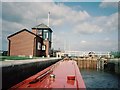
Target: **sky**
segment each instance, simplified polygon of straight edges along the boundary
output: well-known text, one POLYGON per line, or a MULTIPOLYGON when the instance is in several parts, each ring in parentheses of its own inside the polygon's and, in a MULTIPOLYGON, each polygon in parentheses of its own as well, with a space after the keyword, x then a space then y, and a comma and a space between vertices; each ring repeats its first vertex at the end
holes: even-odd
POLYGON ((2 14, 0 20, 2 20, 2 31, 2 50, 8 50, 8 43, 7 36, 8 36, 25 28, 31 31, 31 28, 41 23, 48 25, 47 21, 48 17, 47 19, 48 12, 50 12, 50 27, 53 31, 52 38, 52 48, 57 49, 63 50, 78 51, 98 51, 100 52, 117 51, 118 49, 118 4, 117 2, 2 2, 2 14))

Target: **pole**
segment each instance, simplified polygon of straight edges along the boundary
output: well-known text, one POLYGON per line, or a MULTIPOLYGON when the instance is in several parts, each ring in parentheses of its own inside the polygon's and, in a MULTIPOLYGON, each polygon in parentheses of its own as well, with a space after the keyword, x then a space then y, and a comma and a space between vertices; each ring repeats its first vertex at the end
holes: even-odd
POLYGON ((50 16, 50 12, 48 12, 48 26, 49 28, 50 20, 50 18, 49 20, 50 16))

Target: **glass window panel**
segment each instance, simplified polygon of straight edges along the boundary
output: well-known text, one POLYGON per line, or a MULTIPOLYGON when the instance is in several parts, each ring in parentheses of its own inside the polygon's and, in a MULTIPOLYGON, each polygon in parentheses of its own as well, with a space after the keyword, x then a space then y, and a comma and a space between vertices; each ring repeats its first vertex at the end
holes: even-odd
POLYGON ((38 35, 42 35, 42 30, 38 30, 37 33, 38 35))
POLYGON ((45 50, 45 45, 42 45, 42 50, 45 50))
POLYGON ((42 43, 38 42, 37 47, 38 50, 41 50, 41 44, 42 43))

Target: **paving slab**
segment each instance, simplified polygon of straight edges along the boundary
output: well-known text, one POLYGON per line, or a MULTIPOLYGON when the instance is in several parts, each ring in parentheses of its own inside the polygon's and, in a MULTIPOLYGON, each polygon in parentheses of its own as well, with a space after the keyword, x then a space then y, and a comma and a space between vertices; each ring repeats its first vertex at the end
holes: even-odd
POLYGON ((62 59, 60 58, 58 58, 54 57, 56 58, 43 58, 35 59, 21 60, 10 60, 0 61, 0 67, 4 67, 11 66, 24 64, 36 62, 45 61, 58 59, 62 59))

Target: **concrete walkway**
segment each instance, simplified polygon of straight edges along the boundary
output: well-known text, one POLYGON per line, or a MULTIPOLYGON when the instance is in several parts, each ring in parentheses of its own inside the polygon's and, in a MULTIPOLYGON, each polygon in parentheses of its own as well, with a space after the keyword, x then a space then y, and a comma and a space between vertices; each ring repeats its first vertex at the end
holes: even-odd
POLYGON ((46 61, 51 60, 60 59, 62 58, 58 58, 54 57, 56 58, 44 58, 36 59, 22 60, 10 60, 0 61, 0 67, 4 67, 17 65, 26 64, 34 62, 46 61))

